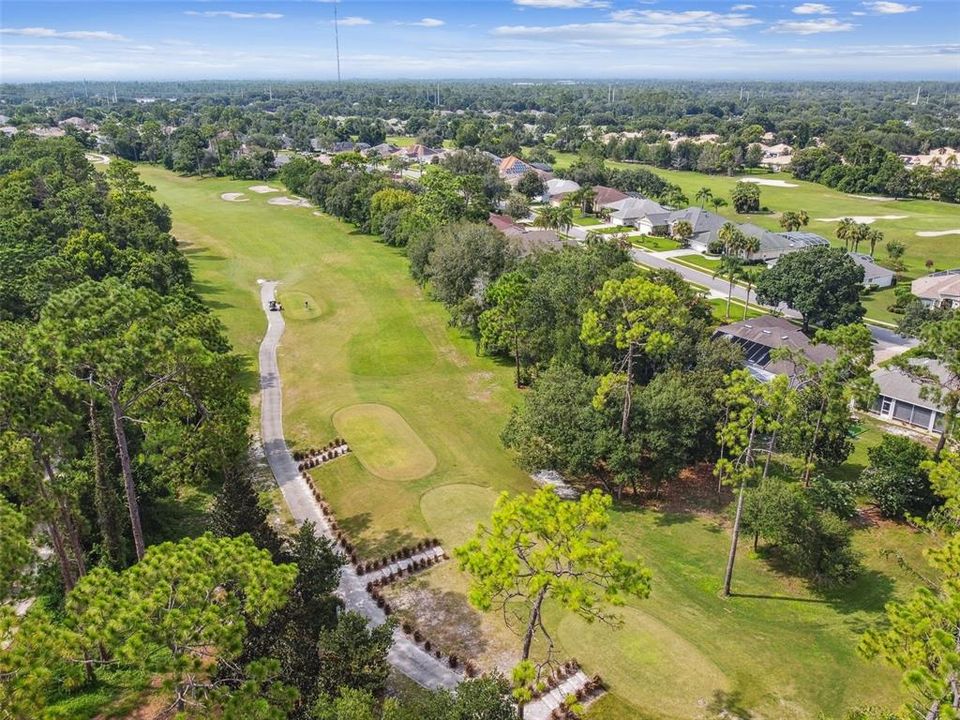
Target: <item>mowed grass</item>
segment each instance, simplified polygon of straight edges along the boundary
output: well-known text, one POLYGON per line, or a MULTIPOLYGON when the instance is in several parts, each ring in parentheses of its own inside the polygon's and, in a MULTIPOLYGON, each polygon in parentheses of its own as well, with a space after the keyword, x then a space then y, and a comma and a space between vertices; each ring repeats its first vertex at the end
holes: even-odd
POLYGON ((350 447, 366 470, 380 478, 388 480, 414 480, 428 475, 436 466, 436 457, 409 425, 396 411, 384 405, 373 403, 366 403, 350 406, 339 411, 333 417, 334 424, 341 437, 349 438, 350 447))
MULTIPOLYGON (((353 445, 356 452, 313 472, 346 530, 356 539, 361 554, 373 556, 394 550, 410 540, 440 534, 430 529, 420 510, 420 497, 432 488, 463 483, 513 492, 530 489, 530 479, 512 463, 497 439, 504 420, 519 397, 511 382, 512 366, 477 356, 473 342, 451 327, 445 309, 426 298, 410 277, 403 252, 384 246, 331 218, 314 216, 313 209, 267 205, 268 197, 247 191, 255 183, 218 179, 183 178, 155 167, 141 166, 143 178, 158 189, 158 198, 172 208, 176 234, 190 261, 198 288, 224 322, 235 349, 249 359, 250 391, 256 390, 256 353, 266 325, 259 303, 258 278, 278 280, 287 326, 279 349, 284 395, 284 430, 291 448, 319 447, 341 434, 353 445), (364 422, 353 416, 342 431, 333 418, 341 409, 373 403, 393 410, 392 418, 367 414, 364 422), (230 203, 219 199, 222 192, 248 192, 249 203, 230 203), (411 451, 412 442, 401 442, 400 431, 406 440, 420 438, 421 448, 411 451), (393 455, 403 445, 405 457, 393 455)), ((448 513, 458 513, 456 495, 447 501, 448 513)))
MULTIPOLYGON (((221 179, 192 180, 146 166, 141 172, 173 211, 175 231, 190 259, 199 289, 225 323, 236 349, 250 359, 250 376, 255 378, 255 354, 265 326, 256 279, 279 279, 288 327, 280 348, 286 435, 294 448, 321 445, 340 433, 333 417, 342 409, 371 403, 392 408, 436 458, 436 468, 424 477, 400 482, 370 473, 359 450, 314 473, 343 526, 357 539, 362 553, 371 557, 423 536, 438 536, 449 549, 463 541, 488 516, 499 491, 528 491, 532 485, 499 444, 498 436, 512 406, 520 400, 509 365, 477 357, 472 342, 450 327, 443 307, 426 299, 410 278, 402 254, 306 208, 268 206, 265 198, 253 195, 248 203, 221 202, 221 192, 243 192, 252 184, 221 179)), ((651 598, 627 603, 624 627, 615 630, 585 625, 550 606, 547 626, 554 629, 561 657, 576 657, 611 681, 612 693, 589 712, 593 718, 701 719, 710 707, 746 708, 756 717, 813 720, 821 712, 832 718, 856 704, 896 705, 899 697, 897 673, 859 659, 855 649, 861 632, 879 618, 884 602, 908 593, 913 582, 883 550, 895 547, 919 568, 922 538, 901 527, 871 528, 855 534, 867 569, 857 582, 828 596, 816 595, 797 580, 780 575, 745 545, 738 559, 734 599, 720 599, 719 588, 729 540, 729 524, 715 515, 621 509, 614 513, 612 527, 629 557, 641 558, 654 572, 651 598)), ((482 628, 477 654, 501 664, 519 649, 519 640, 504 628, 498 612, 481 616, 466 607, 467 579, 451 561, 423 575, 425 583, 475 631, 482 628)))

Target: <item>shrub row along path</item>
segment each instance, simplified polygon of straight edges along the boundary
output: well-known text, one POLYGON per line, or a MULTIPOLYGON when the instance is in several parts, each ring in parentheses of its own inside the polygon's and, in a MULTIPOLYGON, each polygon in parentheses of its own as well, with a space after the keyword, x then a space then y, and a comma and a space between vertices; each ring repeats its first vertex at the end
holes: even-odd
MULTIPOLYGON (((318 533, 333 539, 332 533, 307 483, 301 476, 284 439, 282 421, 282 398, 277 350, 285 325, 281 312, 269 311, 269 302, 275 298, 276 282, 262 281, 261 286, 261 303, 267 317, 268 327, 259 351, 261 398, 261 435, 266 458, 292 515, 298 524, 308 521, 315 523, 318 533)), ((453 689, 462 678, 442 661, 422 649, 398 629, 389 656, 390 663, 397 670, 424 687, 453 689)), ((351 564, 347 563, 342 569, 339 590, 347 609, 359 612, 376 625, 385 623, 386 617, 366 591, 367 577, 360 578, 351 564)))

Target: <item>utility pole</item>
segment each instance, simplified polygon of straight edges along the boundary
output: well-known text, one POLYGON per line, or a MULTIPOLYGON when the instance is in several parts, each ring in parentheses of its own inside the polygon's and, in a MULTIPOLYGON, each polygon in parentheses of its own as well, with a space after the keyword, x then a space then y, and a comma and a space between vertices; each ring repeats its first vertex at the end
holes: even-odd
POLYGON ((340 50, 339 41, 338 18, 338 4, 336 0, 333 4, 334 15, 335 35, 336 60, 337 74, 337 82, 339 86, 341 82, 340 50))
POLYGON ((438 80, 436 87, 436 94, 435 103, 438 109, 441 103, 440 90, 440 84, 438 80))

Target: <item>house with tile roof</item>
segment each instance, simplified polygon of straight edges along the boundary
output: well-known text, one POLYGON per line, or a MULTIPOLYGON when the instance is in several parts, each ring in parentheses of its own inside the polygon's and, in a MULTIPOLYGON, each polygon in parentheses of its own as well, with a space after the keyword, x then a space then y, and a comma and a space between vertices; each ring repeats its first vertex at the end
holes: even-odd
POLYGON ((813 363, 819 364, 836 358, 836 351, 832 346, 825 344, 815 344, 795 325, 785 318, 765 315, 759 317, 722 326, 715 331, 714 338, 727 340, 738 345, 744 350, 746 367, 755 377, 765 382, 778 375, 786 375, 792 378, 796 373, 796 366, 788 360, 776 360, 771 357, 775 349, 786 348, 801 353, 813 363))
POLYGON ((930 307, 949 309, 955 309, 960 308, 960 268, 940 271, 917 279, 911 283, 911 291, 925 306, 930 307))

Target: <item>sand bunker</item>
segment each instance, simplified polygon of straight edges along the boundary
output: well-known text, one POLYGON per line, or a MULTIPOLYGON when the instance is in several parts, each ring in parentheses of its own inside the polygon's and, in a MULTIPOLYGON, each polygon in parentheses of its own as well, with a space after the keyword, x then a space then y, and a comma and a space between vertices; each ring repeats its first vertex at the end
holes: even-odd
POLYGON ((274 205, 285 206, 312 207, 312 205, 306 200, 302 198, 292 198, 285 196, 268 199, 268 204, 274 205))
POLYGON ((96 153, 86 153, 85 158, 92 164, 110 164, 110 159, 107 155, 96 153))
POLYGON ((916 236, 921 237, 939 237, 949 235, 960 235, 960 229, 950 229, 952 230, 934 231, 920 231, 916 232, 916 236))
POLYGON ((851 197, 865 200, 876 201, 896 201, 896 198, 880 196, 856 195, 848 195, 851 197))
POLYGON ((312 215, 313 214, 315 216, 323 216, 324 214, 323 212, 319 211, 313 211, 312 215))
POLYGON ((222 193, 220 197, 222 200, 230 202, 244 202, 248 201, 248 198, 243 197, 244 193, 236 192, 228 192, 226 193, 222 193))
POLYGON ((829 218, 817 218, 818 221, 827 222, 838 222, 847 217, 855 222, 865 224, 871 224, 878 220, 895 220, 904 219, 908 217, 907 215, 883 215, 879 216, 849 216, 829 218))
POLYGON ((256 185, 249 187, 249 190, 259 194, 271 193, 275 192, 279 192, 279 189, 275 188, 265 185, 256 185))
POLYGON ((739 181, 765 186, 785 188, 795 188, 799 185, 781 180, 775 180, 751 177, 744 177, 739 179, 739 181))

